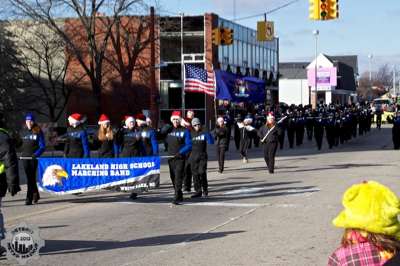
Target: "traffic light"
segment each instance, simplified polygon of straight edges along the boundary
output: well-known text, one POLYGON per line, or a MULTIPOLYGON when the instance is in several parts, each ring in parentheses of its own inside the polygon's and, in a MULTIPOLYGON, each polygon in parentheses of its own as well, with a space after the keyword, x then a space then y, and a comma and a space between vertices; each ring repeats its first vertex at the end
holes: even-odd
POLYGON ((335 19, 339 18, 339 9, 338 0, 330 0, 328 1, 329 3, 329 19, 335 19))
POLYGON ((320 0, 320 8, 319 12, 320 16, 320 20, 328 20, 329 18, 329 5, 328 0, 320 0))
POLYGON ((212 30, 212 43, 217 46, 221 44, 221 32, 220 28, 216 28, 212 30))
POLYGON ((339 16, 338 1, 340 0, 310 0, 310 9, 309 18, 313 20, 328 20, 337 19, 339 16))
POLYGON ((319 20, 320 18, 319 8, 320 2, 319 0, 310 0, 309 17, 312 20, 319 20))
POLYGON ((220 32, 221 34, 221 45, 229 45, 233 44, 233 29, 227 28, 221 28, 220 32))

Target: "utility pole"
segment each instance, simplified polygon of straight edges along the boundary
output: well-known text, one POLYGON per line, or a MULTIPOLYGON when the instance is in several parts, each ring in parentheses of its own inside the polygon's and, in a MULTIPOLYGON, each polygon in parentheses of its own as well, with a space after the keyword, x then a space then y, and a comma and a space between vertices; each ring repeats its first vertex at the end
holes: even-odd
POLYGON ((313 106, 316 110, 317 106, 318 97, 317 95, 318 81, 317 77, 318 71, 318 59, 317 61, 318 53, 318 40, 319 30, 315 30, 314 29, 313 34, 315 37, 315 93, 314 98, 315 98, 314 102, 314 106, 313 106))

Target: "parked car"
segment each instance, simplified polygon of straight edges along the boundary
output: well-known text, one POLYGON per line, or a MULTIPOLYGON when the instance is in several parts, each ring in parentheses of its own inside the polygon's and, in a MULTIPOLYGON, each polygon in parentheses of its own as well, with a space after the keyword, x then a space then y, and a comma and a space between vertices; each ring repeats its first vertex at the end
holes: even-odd
POLYGON ((384 111, 391 111, 390 109, 394 107, 392 107, 393 103, 392 100, 383 98, 378 98, 373 100, 371 108, 374 112, 378 109, 382 109, 384 111))

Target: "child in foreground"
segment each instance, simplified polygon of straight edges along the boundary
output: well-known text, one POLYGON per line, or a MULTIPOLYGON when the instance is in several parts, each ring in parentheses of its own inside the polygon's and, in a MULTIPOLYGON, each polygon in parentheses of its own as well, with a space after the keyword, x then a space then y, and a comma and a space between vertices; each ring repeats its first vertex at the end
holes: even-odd
POLYGON ((369 181, 354 185, 345 192, 342 201, 344 209, 333 221, 334 226, 345 229, 340 246, 329 258, 328 262, 328 266, 384 266, 398 265, 400 246, 400 224, 397 217, 400 213, 400 202, 398 197, 389 189, 380 183, 373 181, 369 181))

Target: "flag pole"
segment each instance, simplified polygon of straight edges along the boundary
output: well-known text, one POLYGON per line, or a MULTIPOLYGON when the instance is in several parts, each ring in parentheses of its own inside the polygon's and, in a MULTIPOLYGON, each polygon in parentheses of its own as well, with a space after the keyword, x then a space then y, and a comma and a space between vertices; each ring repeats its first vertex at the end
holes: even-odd
POLYGON ((213 65, 212 64, 212 69, 214 76, 214 103, 215 119, 215 123, 217 120, 217 115, 218 117, 217 108, 217 102, 216 95, 217 91, 216 80, 217 79, 215 70, 214 69, 213 65))
POLYGON ((185 117, 185 78, 185 70, 183 54, 183 32, 183 23, 184 13, 180 13, 181 19, 181 70, 182 86, 181 90, 182 104, 182 117, 185 117))

